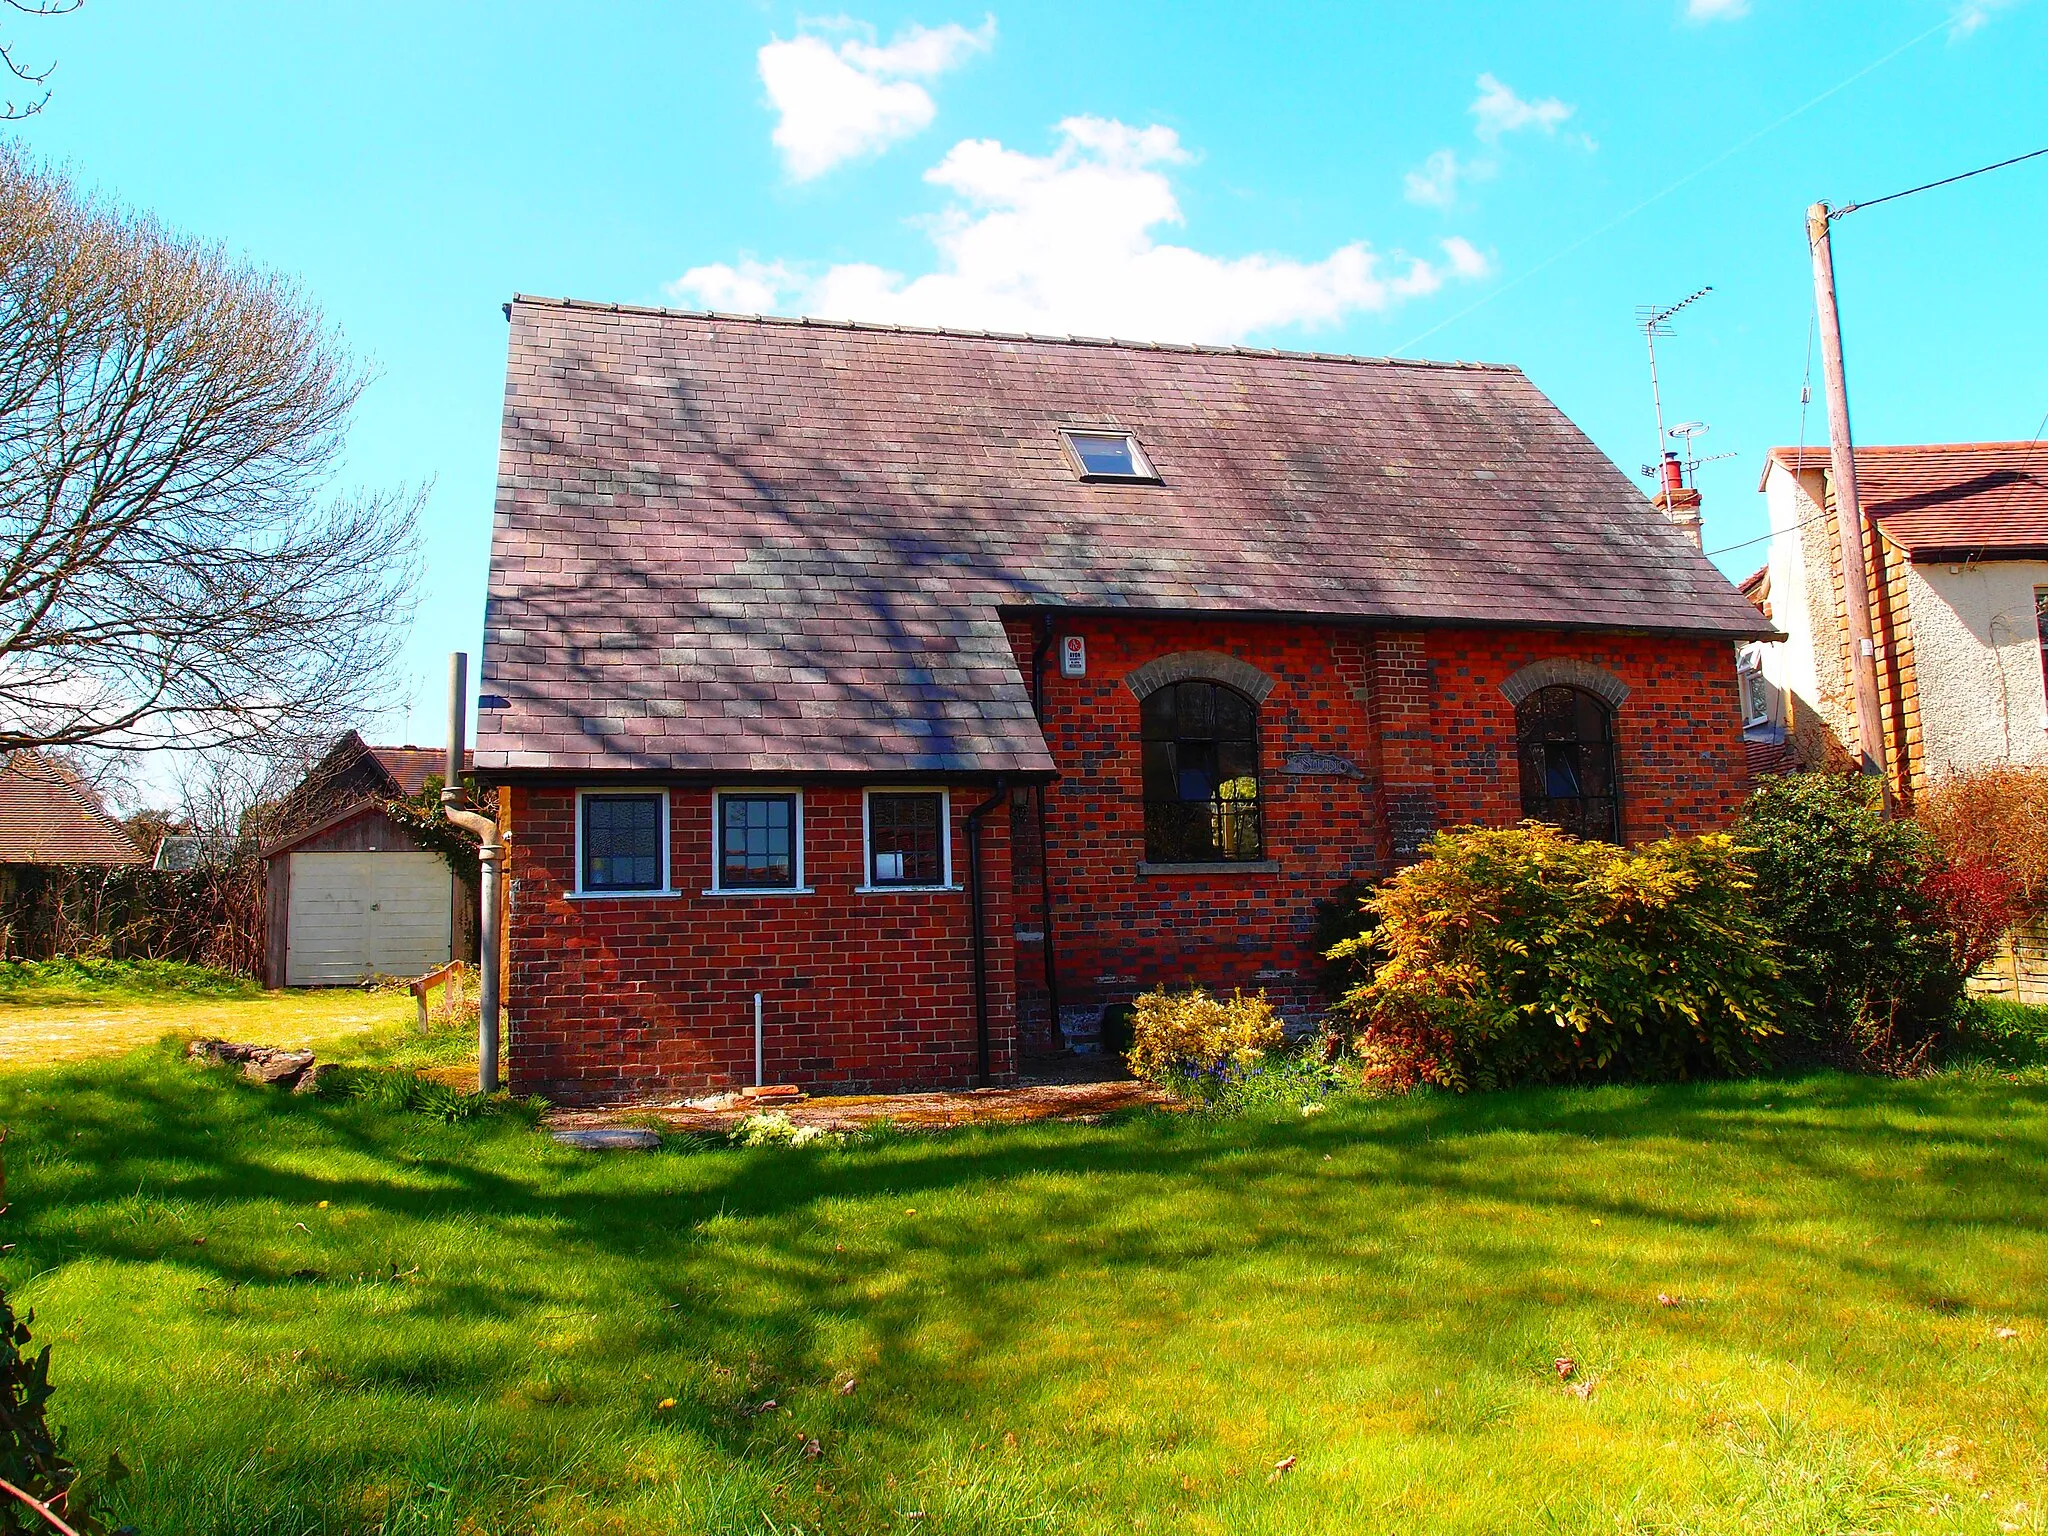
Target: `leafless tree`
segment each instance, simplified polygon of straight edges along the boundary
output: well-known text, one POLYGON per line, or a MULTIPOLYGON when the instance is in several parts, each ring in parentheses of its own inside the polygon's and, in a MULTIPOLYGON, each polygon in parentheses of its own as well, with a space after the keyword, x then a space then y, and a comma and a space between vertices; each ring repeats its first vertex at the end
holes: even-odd
MULTIPOLYGON (((36 88, 44 87, 54 69, 54 64, 45 66, 39 73, 21 64, 13 54, 11 43, 0 41, 0 67, 17 82, 36 88)), ((25 16, 42 17, 61 15, 80 8, 84 0, 5 0, 6 7, 25 16)), ((20 105, 10 98, 0 105, 0 121, 18 120, 39 113, 49 100, 49 91, 44 88, 41 97, 20 105)))
POLYGON ((290 283, 77 192, 66 179, 0 146, 0 749, 48 745, 133 750, 327 742, 382 698, 412 606, 416 493, 341 494, 331 489, 347 423, 365 381, 315 307, 290 283))

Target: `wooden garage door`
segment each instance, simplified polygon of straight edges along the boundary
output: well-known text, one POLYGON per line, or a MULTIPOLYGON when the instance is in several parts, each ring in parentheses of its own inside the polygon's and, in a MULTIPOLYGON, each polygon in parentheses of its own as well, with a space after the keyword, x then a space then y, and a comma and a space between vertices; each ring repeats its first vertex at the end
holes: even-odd
POLYGON ((372 975, 415 976, 450 959, 452 938, 452 875, 445 861, 434 852, 306 852, 291 854, 286 981, 291 987, 354 983, 372 975))

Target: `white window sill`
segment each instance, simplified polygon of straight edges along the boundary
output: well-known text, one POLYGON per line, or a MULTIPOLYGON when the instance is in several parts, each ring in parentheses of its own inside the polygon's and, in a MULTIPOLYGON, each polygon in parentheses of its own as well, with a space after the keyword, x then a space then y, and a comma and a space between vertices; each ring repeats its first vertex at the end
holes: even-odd
POLYGON ((1141 862, 1138 866, 1139 877, 1246 875, 1274 874, 1279 872, 1279 863, 1273 860, 1254 861, 1215 861, 1172 863, 1157 863, 1141 862))
POLYGON ((922 894, 956 892, 964 890, 963 886, 955 884, 931 885, 886 884, 882 885, 862 885, 854 888, 854 893, 883 895, 890 894, 922 894))
POLYGON ((564 899, 576 901, 644 900, 657 899, 673 899, 685 896, 686 892, 673 889, 652 889, 646 890, 594 891, 570 890, 562 893, 564 899))
POLYGON ((767 898, 815 894, 815 888, 807 886, 798 887, 760 888, 706 889, 699 894, 706 897, 737 898, 767 898))

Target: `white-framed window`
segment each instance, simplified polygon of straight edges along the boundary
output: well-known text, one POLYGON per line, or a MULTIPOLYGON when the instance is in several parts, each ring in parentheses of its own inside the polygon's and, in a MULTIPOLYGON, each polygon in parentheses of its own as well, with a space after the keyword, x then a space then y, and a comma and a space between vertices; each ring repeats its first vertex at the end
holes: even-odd
POLYGON ((1769 724, 1773 718, 1772 699, 1772 686, 1763 672, 1761 647, 1747 646, 1738 650, 1738 680, 1743 721, 1745 728, 1769 724))
POLYGON ((1159 478, 1133 434, 1112 428, 1096 429, 1074 427, 1061 429, 1060 437, 1080 479, 1092 480, 1156 482, 1159 478))
POLYGON ((864 866, 862 892, 953 889, 950 831, 950 794, 945 789, 880 787, 866 790, 863 797, 863 834, 864 866))
POLYGON ((666 789, 589 788, 577 791, 575 830, 576 879, 573 895, 611 898, 669 894, 669 803, 666 789))
POLYGON ((706 894, 765 894, 807 891, 804 863, 802 791, 795 789, 734 788, 715 791, 712 797, 712 889, 706 894))

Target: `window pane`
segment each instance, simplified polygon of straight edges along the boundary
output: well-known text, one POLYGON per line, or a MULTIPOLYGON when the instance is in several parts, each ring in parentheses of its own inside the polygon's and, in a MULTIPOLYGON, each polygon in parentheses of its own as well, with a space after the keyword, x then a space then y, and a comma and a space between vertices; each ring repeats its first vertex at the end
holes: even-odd
POLYGON ((1219 738, 1249 742, 1254 734, 1254 707, 1249 699, 1226 687, 1212 690, 1215 713, 1215 730, 1219 738))
POLYGON ((1178 736, 1176 702, 1178 689, 1175 685, 1157 689, 1146 697, 1141 704, 1142 735, 1144 740, 1170 742, 1178 736))
POLYGON ((723 888, 758 889, 787 889, 795 887, 795 797, 790 795, 723 795, 719 801, 721 819, 719 884, 723 888))
POLYGON ((2036 588, 2037 628, 2043 661, 2044 677, 2044 688, 2048 688, 2048 588, 2036 588))
POLYGON ((1147 860, 1160 863, 1263 858, 1259 796, 1256 704, 1227 687, 1199 679, 1157 689, 1144 702, 1143 786, 1146 803, 1147 860))
POLYGON ((584 831, 584 890, 655 890, 661 887, 661 850, 660 846, 661 796, 645 795, 590 795, 583 797, 584 831))
POLYGON ((1142 473, 1134 456, 1130 439, 1125 435, 1070 433, 1069 437, 1087 473, 1094 474, 1132 476, 1142 473))
POLYGON ((943 795, 932 792, 871 794, 868 799, 871 885, 941 885, 944 880, 943 845, 943 795))
POLYGON ((1605 702, 1589 692, 1566 686, 1544 688, 1525 700, 1517 708, 1518 752, 1523 816, 1548 822, 1581 837, 1617 840, 1619 827, 1611 712, 1605 702))
POLYGON ((1177 798, 1173 743, 1169 740, 1143 742, 1143 792, 1147 800, 1167 800, 1177 798))

